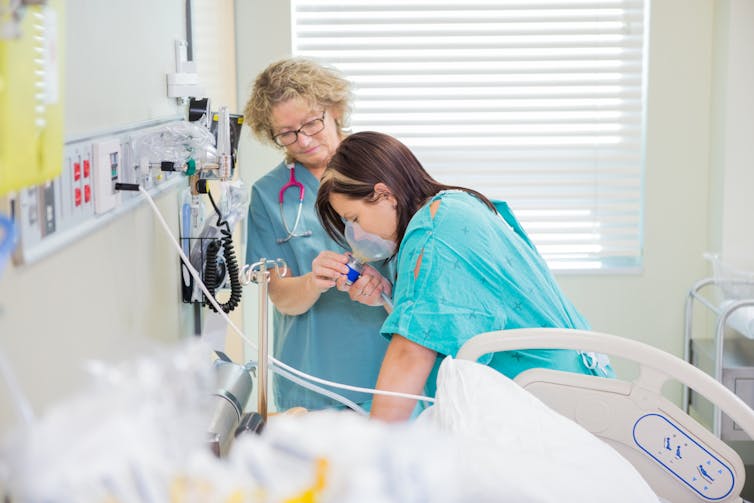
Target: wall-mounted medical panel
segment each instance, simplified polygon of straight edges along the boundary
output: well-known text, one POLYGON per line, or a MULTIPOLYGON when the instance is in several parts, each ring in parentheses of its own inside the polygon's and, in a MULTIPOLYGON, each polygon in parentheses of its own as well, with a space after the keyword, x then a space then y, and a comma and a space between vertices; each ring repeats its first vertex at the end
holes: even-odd
POLYGON ((159 136, 161 132, 182 121, 175 119, 141 124, 125 129, 67 141, 62 151, 59 176, 42 184, 20 190, 11 201, 11 208, 19 233, 19 241, 14 258, 17 264, 29 264, 51 254, 65 246, 106 225, 119 216, 137 207, 143 201, 138 192, 116 190, 115 183, 139 184, 155 194, 174 187, 187 185, 187 178, 180 172, 162 172, 158 159, 150 159, 134 153, 134 143, 148 136, 159 136))
POLYGON ((0 9, 0 27, 8 28, 0 35, 0 196, 15 191, 51 180, 60 175, 63 144, 62 72, 64 51, 62 47, 63 5, 62 0, 50 0, 44 5, 22 6, 18 3, 9 2, 17 6, 0 9), (12 12, 17 11, 18 21, 11 21, 12 12))

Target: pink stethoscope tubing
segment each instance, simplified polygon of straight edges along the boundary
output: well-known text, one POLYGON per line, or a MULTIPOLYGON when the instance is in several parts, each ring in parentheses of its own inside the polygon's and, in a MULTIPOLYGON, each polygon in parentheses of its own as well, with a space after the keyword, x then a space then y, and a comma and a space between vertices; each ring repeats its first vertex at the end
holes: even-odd
POLYGON ((296 233, 301 217, 305 191, 305 187, 295 178, 295 166, 294 163, 286 164, 290 172, 289 181, 283 185, 279 192, 279 207, 281 220, 287 234, 284 238, 276 239, 279 244, 284 243, 295 237, 308 237, 312 235, 312 231, 308 230, 301 233, 296 233), (298 206, 294 223, 292 227, 288 226, 285 216, 284 207, 284 193, 291 188, 297 188, 299 193, 299 199, 298 206))

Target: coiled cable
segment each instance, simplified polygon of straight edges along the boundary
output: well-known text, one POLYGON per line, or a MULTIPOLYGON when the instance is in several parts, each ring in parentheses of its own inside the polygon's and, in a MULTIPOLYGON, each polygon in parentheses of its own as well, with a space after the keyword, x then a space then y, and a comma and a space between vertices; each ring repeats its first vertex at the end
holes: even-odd
POLYGON ((218 238, 204 238, 211 239, 205 251, 204 265, 204 283, 214 296, 215 289, 221 286, 222 280, 225 276, 226 270, 224 262, 218 262, 217 257, 222 245, 222 241, 218 238))
MULTIPOLYGON (((225 260, 225 269, 229 276, 231 289, 230 298, 224 303, 217 303, 226 314, 236 308, 240 302, 242 295, 242 287, 239 274, 240 270, 234 252, 232 235, 229 224, 224 219, 209 190, 207 190, 207 194, 218 216, 217 225, 223 238, 212 241, 207 248, 207 252, 204 281, 207 288, 214 298, 216 288, 220 286, 221 281, 218 277, 217 264, 217 255, 221 246, 223 250, 223 256, 225 260)), ((205 303, 216 313, 217 309, 213 303, 205 303)))

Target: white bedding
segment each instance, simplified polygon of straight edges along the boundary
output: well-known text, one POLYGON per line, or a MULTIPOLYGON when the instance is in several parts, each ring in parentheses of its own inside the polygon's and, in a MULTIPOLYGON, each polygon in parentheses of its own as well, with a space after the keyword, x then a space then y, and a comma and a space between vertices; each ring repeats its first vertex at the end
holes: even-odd
POLYGON ((657 497, 634 467, 612 448, 577 424, 555 412, 509 379, 488 367, 468 361, 446 358, 439 371, 436 403, 419 418, 419 423, 429 423, 460 440, 464 448, 458 452, 462 459, 461 466, 471 467, 475 473, 469 476, 480 489, 506 496, 506 501, 552 502, 575 501, 604 501, 633 503, 658 501, 657 497))
MULTIPOLYGON (((374 501, 489 502, 657 502, 658 498, 631 464, 610 447, 575 423, 557 414, 510 380, 488 367, 466 361, 446 359, 439 372, 437 402, 413 423, 391 426, 366 420, 348 412, 315 412, 302 417, 274 419, 261 439, 247 438, 237 444, 231 456, 239 465, 248 464, 250 455, 256 451, 249 443, 261 443, 297 452, 303 459, 320 457, 329 460, 330 474, 323 501, 354 502, 374 501)), ((272 449, 263 456, 252 455, 269 470, 276 471, 269 461, 277 457, 272 449)), ((290 464, 279 458, 281 472, 285 468, 291 476, 290 464)))
MULTIPOLYGON (((210 391, 182 354, 175 358, 116 369, 92 391, 60 405, 58 409, 37 422, 0 457, 0 487, 4 474, 11 477, 5 481, 17 501, 81 502, 120 501, 185 501, 224 502, 247 496, 246 501, 304 502, 476 502, 656 502, 654 495, 635 470, 620 455, 576 424, 557 414, 502 375, 486 367, 466 361, 447 359, 440 369, 437 402, 414 422, 392 425, 369 420, 349 411, 326 411, 271 419, 260 436, 249 434, 237 438, 226 460, 213 457, 206 446, 203 429, 210 421, 203 406, 210 391)), ((206 354, 199 352, 195 362, 204 369, 206 354)))

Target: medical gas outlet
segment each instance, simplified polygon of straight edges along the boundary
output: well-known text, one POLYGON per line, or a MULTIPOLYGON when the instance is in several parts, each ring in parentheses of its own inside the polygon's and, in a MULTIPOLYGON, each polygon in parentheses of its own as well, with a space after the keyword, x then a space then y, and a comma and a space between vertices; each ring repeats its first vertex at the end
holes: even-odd
POLYGON ((121 145, 119 139, 115 138, 110 138, 93 143, 92 147, 94 166, 94 191, 95 213, 100 214, 104 213, 113 209, 120 203, 120 192, 115 188, 115 184, 118 182, 121 169, 121 145))
POLYGON ((176 71, 167 75, 167 96, 172 98, 185 99, 191 97, 198 97, 205 96, 204 88, 201 85, 195 61, 188 61, 188 43, 184 40, 175 40, 175 57, 176 71))

